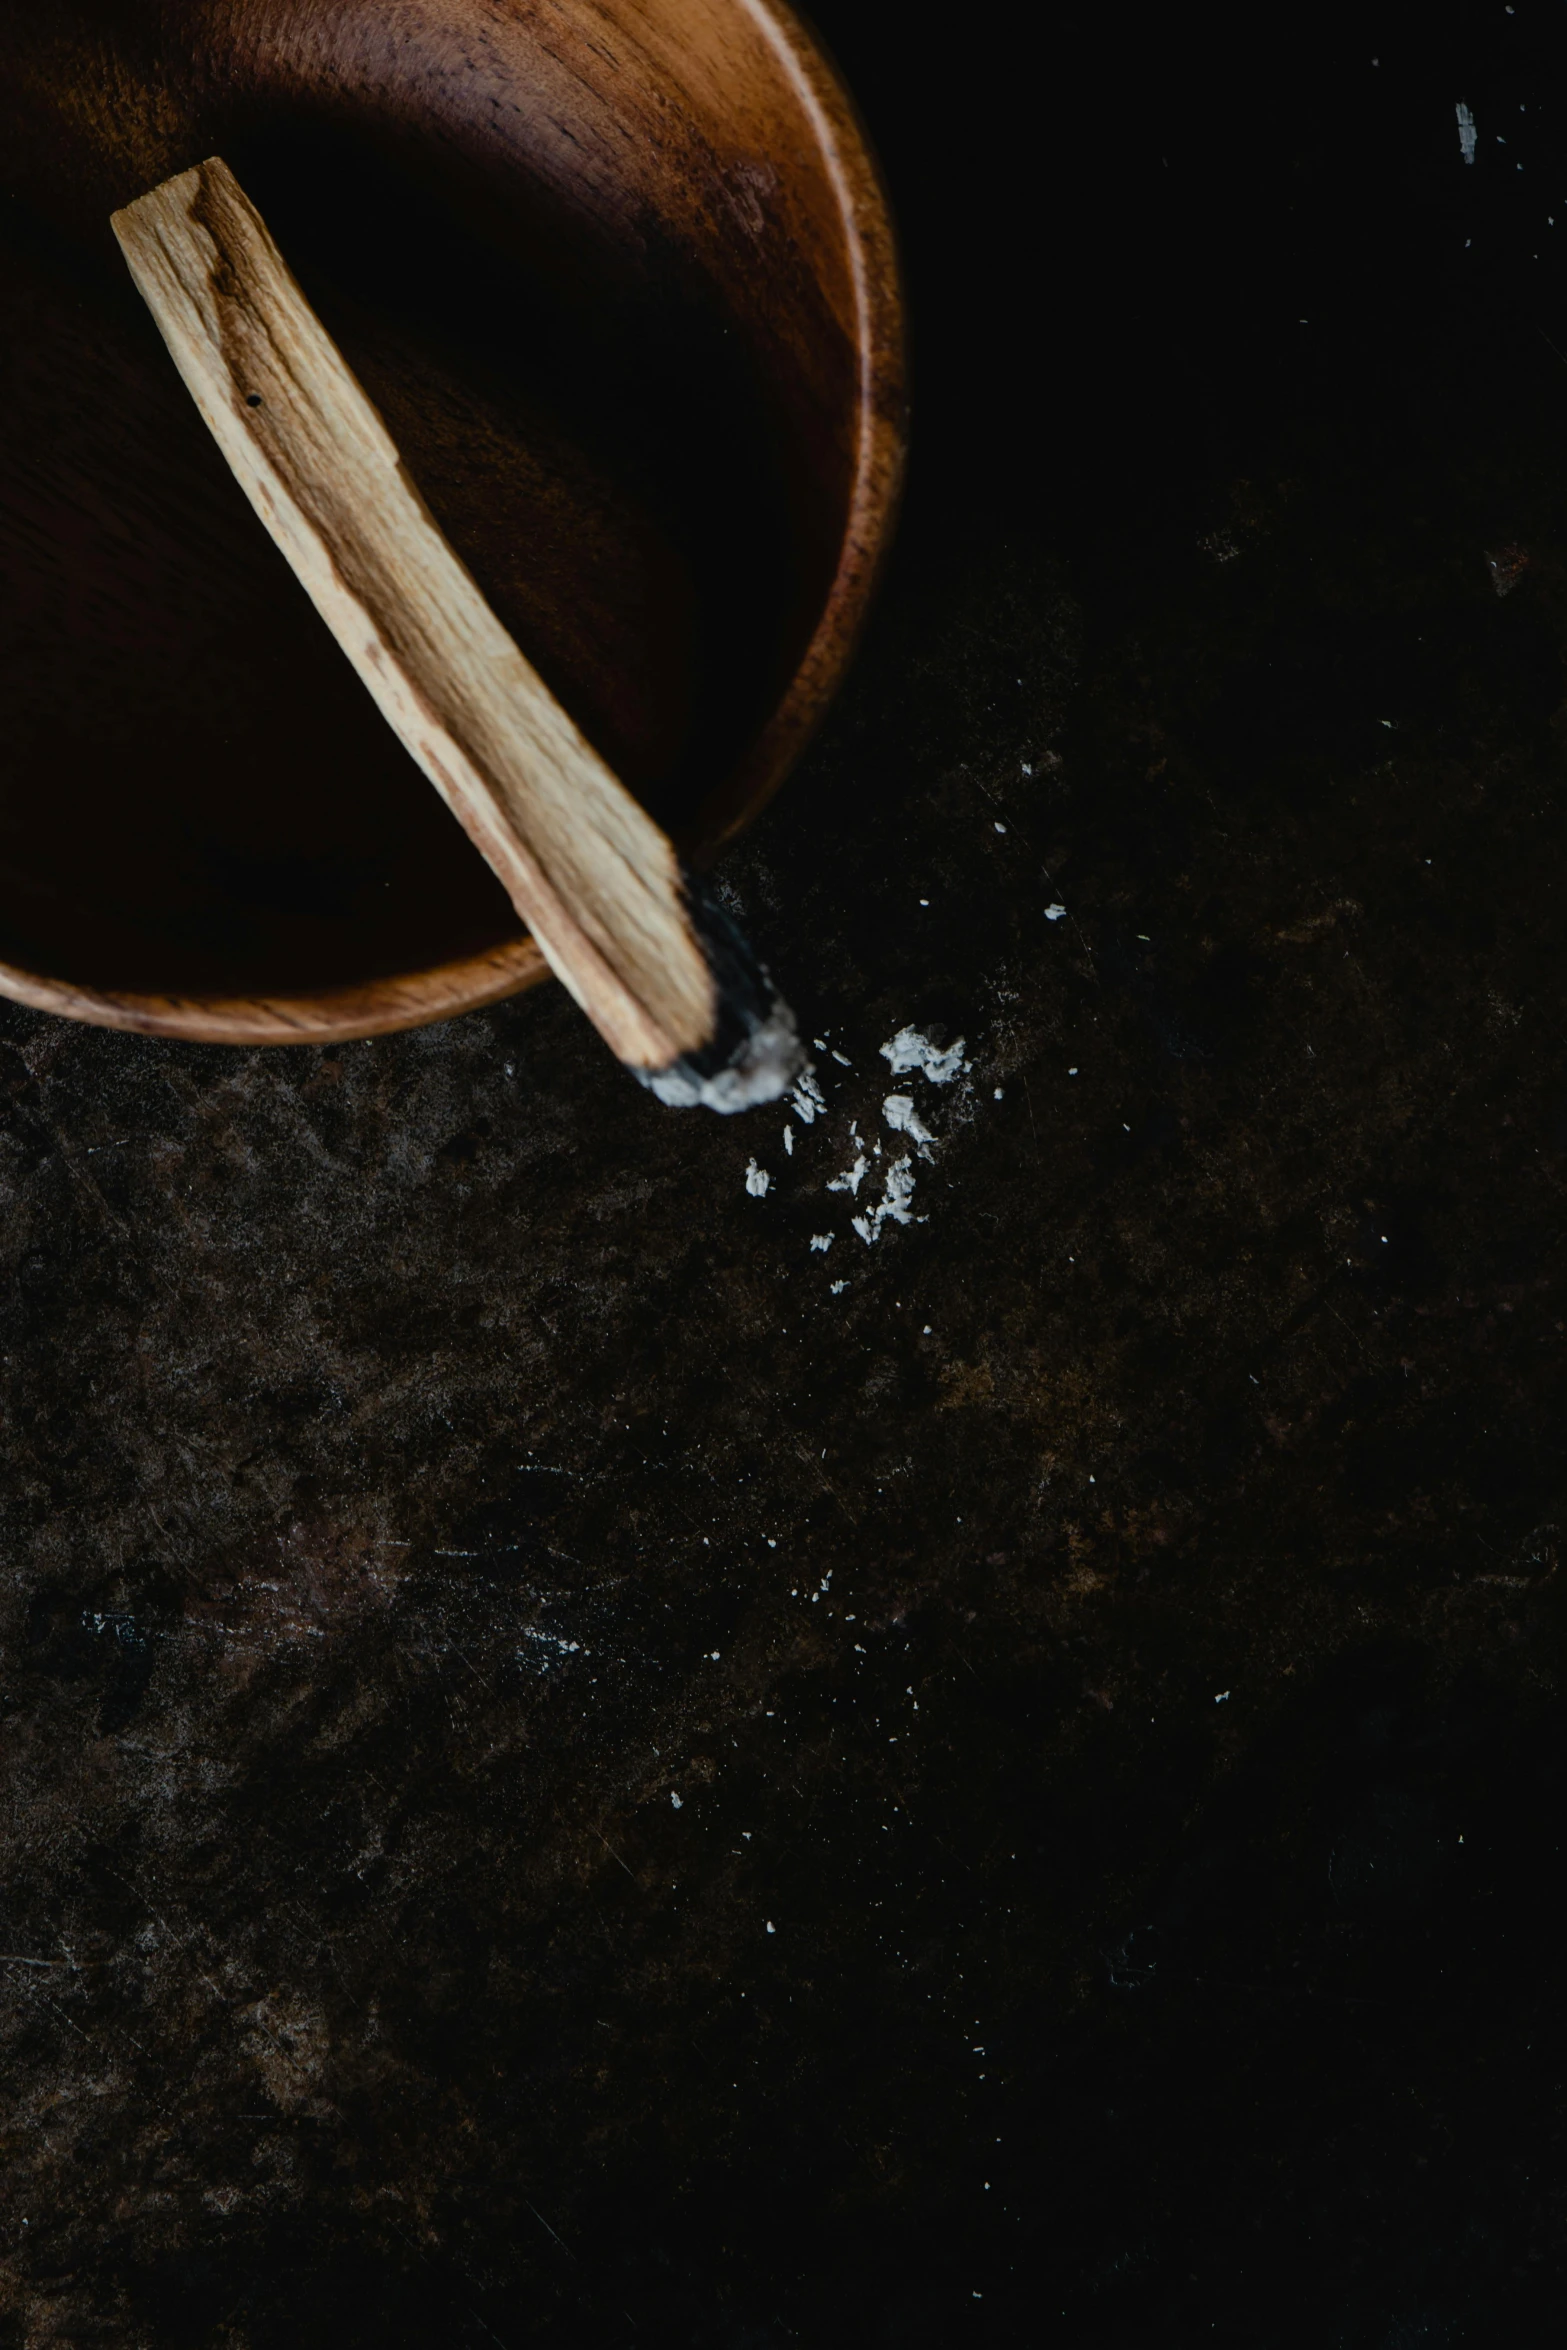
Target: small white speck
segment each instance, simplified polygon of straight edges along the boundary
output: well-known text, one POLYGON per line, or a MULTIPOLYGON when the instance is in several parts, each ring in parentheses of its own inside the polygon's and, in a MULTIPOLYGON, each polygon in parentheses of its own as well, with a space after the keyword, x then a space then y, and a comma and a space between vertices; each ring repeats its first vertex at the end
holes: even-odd
POLYGON ((833 1047, 831 1057, 841 1065, 845 1067, 852 1067, 853 1063, 848 1057, 833 1047))
POLYGON ((766 1926, 766 1932, 770 1935, 774 1934, 776 1930, 773 1921, 767 1921, 766 1926))
POLYGON ((1004 1089, 1000 1087, 995 1087, 993 1094, 993 1099, 998 1100, 1004 1099, 1004 1089))
POLYGON ((924 1325, 922 1334, 927 1335, 932 1335, 932 1327, 929 1325, 924 1325))
POLYGON ((1045 907, 1045 919, 1053 923, 1065 918, 1067 910, 1063 904, 1057 902, 1045 907))
POLYGON ((829 1234, 816 1234, 811 1236, 809 1247, 811 1251, 825 1253, 830 1249, 835 1235, 829 1234))
POLYGON ((1030 762, 1021 762, 1021 771, 1024 776, 1032 777, 1033 772, 1033 768, 1030 762))
POLYGON ((1476 159, 1477 141, 1474 117, 1469 107, 1461 102, 1456 105, 1456 112, 1462 159, 1466 165, 1472 165, 1476 159))
POLYGON ((721 1652, 715 1651, 710 1653, 710 1661, 720 1661, 721 1657, 721 1652))
POLYGON ((928 899, 922 898, 918 901, 921 907, 928 907, 930 902, 928 899))
POLYGON ((745 1186, 748 1194, 759 1198, 765 1196, 770 1187, 771 1179, 769 1174, 761 1168, 753 1157, 748 1164, 745 1179, 745 1186))
POLYGON ((834 1295, 841 1294, 849 1285, 848 1280, 837 1280, 830 1285, 830 1293, 834 1295))
POLYGON ((1076 1066, 1068 1068, 1067 1074, 1071 1077, 1075 1077, 1079 1072, 1076 1066))
POLYGON ((783 1139, 786 1155, 793 1156, 794 1138, 792 1125, 786 1124, 783 1133, 783 1139))
POLYGON ((1231 1691, 1227 1690, 1216 1694, 1214 1702, 1217 1704, 1228 1701, 1231 1695, 1231 1691))
POLYGON ((994 828, 997 834, 1004 835, 1008 829, 1003 822, 995 821, 994 828))
POLYGON ((679 1793, 671 1791, 671 1803, 673 1808, 677 1810, 683 1808, 683 1800, 679 1793))

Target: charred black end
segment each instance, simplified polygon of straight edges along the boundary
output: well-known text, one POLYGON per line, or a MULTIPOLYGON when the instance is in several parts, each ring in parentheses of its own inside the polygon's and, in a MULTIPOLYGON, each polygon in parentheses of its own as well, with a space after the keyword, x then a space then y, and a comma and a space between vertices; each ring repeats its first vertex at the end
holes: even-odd
POLYGON ((713 1041, 699 1052, 682 1057, 663 1070, 636 1073, 659 1099, 673 1106, 705 1106, 726 1115, 781 1097, 799 1074, 806 1060, 791 1012, 734 922, 700 881, 688 872, 683 875, 687 911, 714 980, 718 1017, 713 1041))

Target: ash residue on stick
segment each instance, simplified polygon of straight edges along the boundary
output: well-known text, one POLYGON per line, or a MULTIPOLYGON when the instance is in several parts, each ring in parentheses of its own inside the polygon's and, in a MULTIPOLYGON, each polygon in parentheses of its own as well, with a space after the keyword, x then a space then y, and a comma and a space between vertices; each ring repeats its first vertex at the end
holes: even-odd
POLYGON ((806 1059, 792 1013, 740 931, 703 884, 687 871, 683 876, 687 912, 713 977, 718 1016, 712 1042, 698 1053, 682 1056, 663 1070, 636 1072, 650 1090, 671 1107, 704 1106, 726 1115, 780 1098, 800 1074, 806 1059))

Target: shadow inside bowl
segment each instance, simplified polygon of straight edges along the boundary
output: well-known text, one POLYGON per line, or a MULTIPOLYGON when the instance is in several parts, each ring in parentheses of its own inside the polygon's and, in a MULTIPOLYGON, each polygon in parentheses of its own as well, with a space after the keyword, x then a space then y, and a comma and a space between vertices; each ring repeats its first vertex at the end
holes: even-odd
MULTIPOLYGON (((110 209, 207 152, 225 154, 388 424, 416 482, 501 618, 589 737, 661 822, 699 855, 764 797, 848 648, 821 644, 865 490, 864 317, 830 152, 770 158, 761 144, 800 99, 786 72, 746 110, 719 76, 715 100, 680 37, 753 18, 743 6, 670 5, 665 54, 628 9, 628 50, 569 81, 567 112, 534 28, 471 4, 372 14, 257 0, 228 50, 191 48, 207 11, 130 3, 104 28, 0 19, 9 198, 0 208, 0 310, 7 353, 0 396, 0 679, 10 723, 0 790, 0 963, 108 996, 299 999, 476 961, 523 984, 535 966, 507 899, 372 706, 232 480, 136 295, 106 227, 110 209)), ((586 42, 611 19, 583 8, 564 21, 586 42)))

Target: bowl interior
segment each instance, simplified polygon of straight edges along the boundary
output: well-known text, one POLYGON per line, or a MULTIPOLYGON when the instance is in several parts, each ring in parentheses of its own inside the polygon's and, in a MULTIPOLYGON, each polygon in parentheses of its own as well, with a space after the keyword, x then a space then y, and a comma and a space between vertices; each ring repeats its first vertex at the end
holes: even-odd
POLYGON ((507 626, 597 747, 666 826, 699 854, 768 790, 789 747, 779 714, 829 681, 805 677, 840 575, 865 461, 864 307, 837 156, 777 15, 739 0, 566 0, 536 17, 482 0, 401 0, 399 7, 250 0, 246 9, 122 0, 115 10, 7 7, 0 24, 0 602, 0 678, 9 720, 0 778, 0 963, 98 991, 291 998, 492 955, 521 934, 505 896, 377 715, 226 471, 130 282, 106 225, 111 209, 208 152, 230 161, 388 425, 431 507, 507 626))

